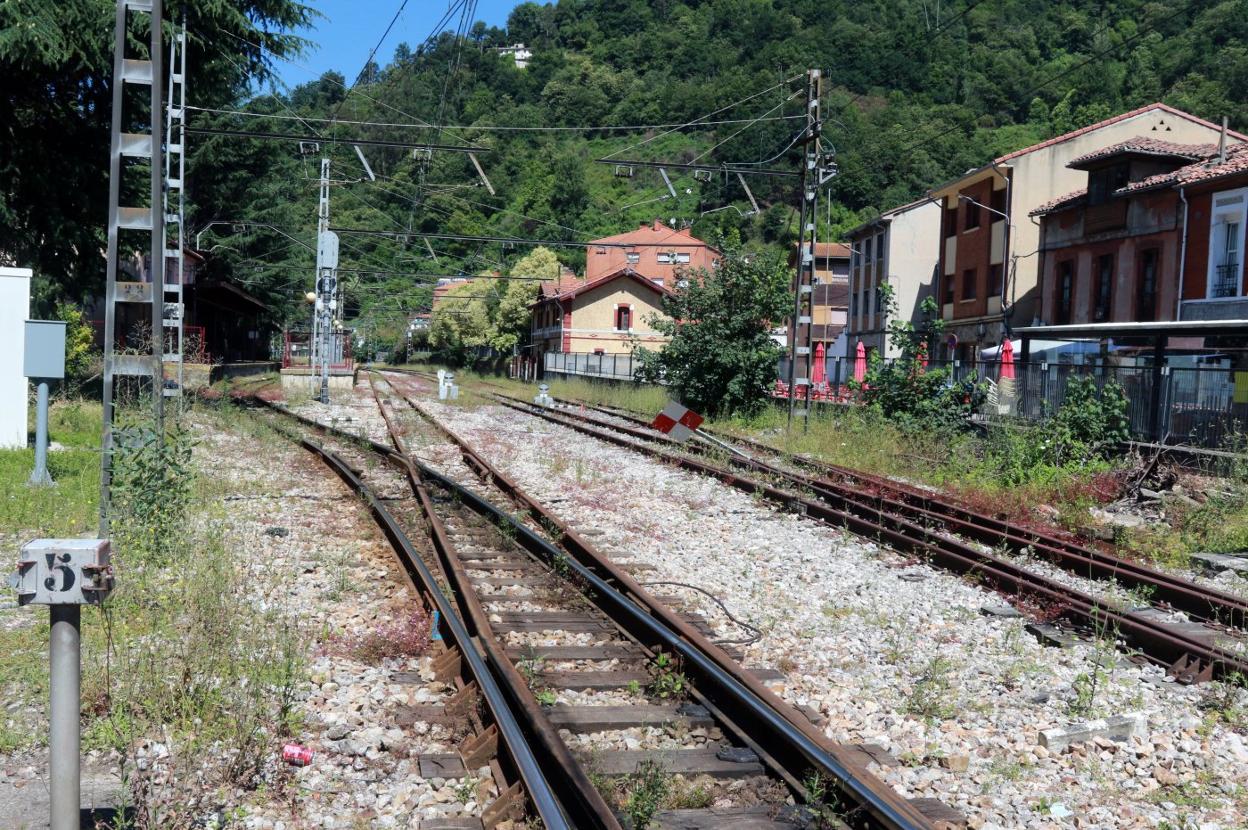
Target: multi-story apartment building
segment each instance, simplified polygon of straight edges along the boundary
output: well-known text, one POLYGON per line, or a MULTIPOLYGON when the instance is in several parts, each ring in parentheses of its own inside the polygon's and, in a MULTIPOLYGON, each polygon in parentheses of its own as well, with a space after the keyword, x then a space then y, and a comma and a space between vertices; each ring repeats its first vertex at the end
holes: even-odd
MULTIPOLYGON (((812 291, 812 312, 811 349, 823 344, 826 358, 846 357, 846 340, 845 333, 848 315, 848 294, 850 263, 850 245, 842 242, 817 242, 815 248, 815 284, 812 291)), ((779 341, 789 346, 791 319, 778 329, 779 341)), ((789 258, 789 265, 796 269, 800 246, 795 244, 789 258)))
MULTIPOLYGON (((1218 142, 1219 126, 1158 102, 1002 156, 933 190, 930 195, 941 203, 942 212, 938 278, 942 312, 949 334, 947 351, 951 356, 973 360, 981 348, 999 343, 1008 328, 1030 325, 1042 318, 1044 308, 1039 288, 1040 228, 1028 214, 1085 184, 1087 170, 1070 166, 1077 158, 1095 166, 1098 151, 1142 137, 1186 145, 1218 142)), ((1127 180, 1098 180, 1094 187, 1123 186, 1127 180)), ((1111 165, 1119 176, 1123 168, 1111 165)))
POLYGON ((882 298, 881 286, 887 285, 893 290, 899 316, 916 324, 920 321, 922 299, 935 291, 941 217, 939 207, 930 200, 924 199, 886 211, 877 218, 850 231, 851 262, 849 283, 848 346, 851 356, 860 340, 869 351, 875 351, 886 357, 895 357, 897 350, 888 342, 887 330, 890 319, 882 298))
POLYGON ((1224 144, 1183 145, 1142 136, 1073 160, 1068 167, 1088 172, 1086 186, 1031 211, 1041 219, 1041 322, 1050 325, 1248 319, 1248 279, 1245 275, 1245 231, 1248 227, 1248 144, 1232 144, 1236 136, 1229 133, 1224 144))

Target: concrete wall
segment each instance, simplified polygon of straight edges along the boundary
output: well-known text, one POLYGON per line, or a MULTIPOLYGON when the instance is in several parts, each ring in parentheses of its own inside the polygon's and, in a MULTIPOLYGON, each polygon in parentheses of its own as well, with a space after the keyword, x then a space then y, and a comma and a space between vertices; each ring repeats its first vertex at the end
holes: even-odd
POLYGON ((24 375, 24 321, 29 318, 31 269, 0 267, 0 355, 4 355, 0 361, 0 448, 26 448, 28 439, 28 382, 24 375))
POLYGON ((855 269, 851 275, 851 309, 849 317, 848 355, 853 358, 858 340, 889 358, 897 356, 898 350, 887 342, 886 327, 889 322, 876 300, 876 280, 886 280, 893 291, 901 317, 917 324, 922 318, 920 304, 934 291, 941 232, 941 209, 938 203, 927 202, 885 216, 889 221, 883 234, 865 231, 854 239, 854 248, 860 252, 867 237, 874 235, 877 243, 883 239, 884 252, 882 257, 855 269))
POLYGON ((600 348, 607 354, 628 353, 631 349, 631 338, 635 336, 648 348, 661 348, 667 339, 655 331, 648 321, 653 314, 662 315, 660 294, 641 285, 631 278, 621 277, 582 293, 573 299, 569 338, 565 336, 568 347, 563 351, 578 352, 592 352, 600 348), (625 332, 615 330, 615 312, 620 305, 631 308, 631 329, 625 332))

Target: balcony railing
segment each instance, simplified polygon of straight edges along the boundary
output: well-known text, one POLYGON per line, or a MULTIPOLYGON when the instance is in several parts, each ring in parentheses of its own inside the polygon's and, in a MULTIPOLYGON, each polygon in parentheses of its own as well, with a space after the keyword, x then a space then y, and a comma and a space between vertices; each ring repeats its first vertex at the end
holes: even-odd
POLYGON ((1235 297, 1239 295, 1240 291, 1241 270, 1237 262, 1229 261, 1216 267, 1216 281, 1213 287, 1213 296, 1216 298, 1235 297))

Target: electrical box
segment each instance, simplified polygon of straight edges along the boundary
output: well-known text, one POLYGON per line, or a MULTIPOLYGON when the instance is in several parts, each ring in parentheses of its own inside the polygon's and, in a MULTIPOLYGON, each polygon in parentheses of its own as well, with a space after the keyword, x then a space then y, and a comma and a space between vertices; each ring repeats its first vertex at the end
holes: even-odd
POLYGON ((64 377, 66 338, 66 323, 59 321, 25 320, 24 375, 29 378, 44 379, 60 379, 64 377))
POLYGON ((19 604, 67 605, 100 604, 111 592, 113 585, 113 574, 110 561, 111 545, 108 540, 90 539, 37 539, 22 546, 16 573, 10 577, 9 584, 17 590, 19 604))

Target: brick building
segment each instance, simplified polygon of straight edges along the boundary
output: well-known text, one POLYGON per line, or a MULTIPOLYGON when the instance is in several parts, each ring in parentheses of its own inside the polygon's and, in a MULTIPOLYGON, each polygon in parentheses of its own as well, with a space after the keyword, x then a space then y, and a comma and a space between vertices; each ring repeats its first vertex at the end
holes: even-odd
POLYGON ((593 281, 628 268, 670 289, 674 287, 677 273, 682 270, 711 269, 722 255, 714 247, 692 236, 688 229, 673 229, 656 219, 651 223, 644 223, 635 230, 587 242, 585 277, 586 281, 593 281))
MULTIPOLYGON (((1129 183, 1123 179, 1104 179, 1105 175, 1121 176, 1134 162, 1140 170, 1158 160, 1151 157, 1101 157, 1100 152, 1144 137, 1179 146, 1218 142, 1221 128, 1209 122, 1158 102, 997 158, 932 191, 942 208, 938 297, 950 336, 947 351, 964 360, 973 359, 982 347, 999 343, 1006 329, 1027 325, 1042 319, 1044 308, 1039 283, 1040 228, 1027 218, 1030 213, 1085 185, 1090 168, 1098 172, 1093 188, 1116 188, 1129 183)), ((1232 132, 1230 139, 1238 143, 1246 137, 1232 132)), ((1116 204, 1104 211, 1122 210, 1116 204)))
POLYGON ((1071 161, 1070 168, 1088 171, 1088 185, 1032 211, 1041 221, 1042 322, 1054 326, 1095 323, 1248 319, 1248 279, 1245 275, 1245 230, 1248 226, 1248 145, 1183 145, 1139 137, 1071 161))

